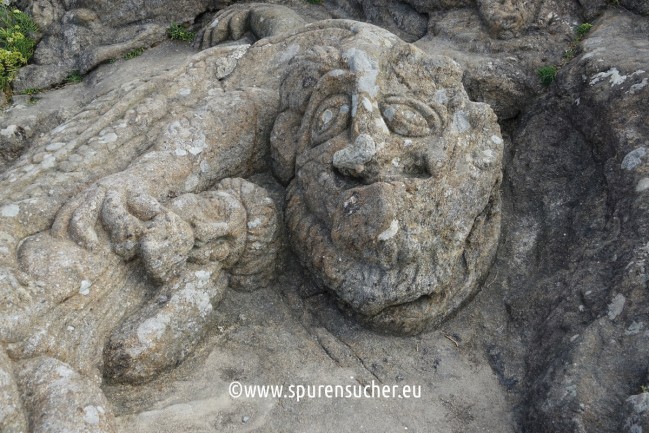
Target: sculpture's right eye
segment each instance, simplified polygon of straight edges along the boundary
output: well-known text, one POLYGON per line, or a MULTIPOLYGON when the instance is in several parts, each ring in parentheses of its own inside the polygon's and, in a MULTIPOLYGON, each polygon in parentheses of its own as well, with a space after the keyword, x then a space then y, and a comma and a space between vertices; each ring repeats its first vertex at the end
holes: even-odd
POLYGON ((334 137, 347 129, 349 123, 350 113, 350 99, 348 95, 339 94, 327 98, 321 103, 312 120, 312 145, 316 146, 334 137))
POLYGON ((412 98, 397 96, 389 96, 381 104, 381 110, 386 124, 392 132, 407 137, 424 137, 439 131, 443 128, 446 111, 443 106, 436 104, 426 104, 416 99, 412 98))

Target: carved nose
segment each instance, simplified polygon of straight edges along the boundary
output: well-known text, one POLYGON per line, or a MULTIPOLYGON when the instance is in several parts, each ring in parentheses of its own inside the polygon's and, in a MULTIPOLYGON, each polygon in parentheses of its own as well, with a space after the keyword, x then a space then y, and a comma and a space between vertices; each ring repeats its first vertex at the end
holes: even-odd
POLYGON ((333 165, 342 174, 354 177, 367 178, 376 173, 378 169, 380 153, 384 146, 388 130, 380 114, 378 106, 365 96, 354 95, 349 142, 346 147, 333 154, 333 165))
POLYGON ((333 166, 343 174, 355 177, 362 177, 366 171, 366 166, 375 159, 376 151, 376 145, 373 138, 367 134, 359 134, 351 144, 333 154, 333 166))

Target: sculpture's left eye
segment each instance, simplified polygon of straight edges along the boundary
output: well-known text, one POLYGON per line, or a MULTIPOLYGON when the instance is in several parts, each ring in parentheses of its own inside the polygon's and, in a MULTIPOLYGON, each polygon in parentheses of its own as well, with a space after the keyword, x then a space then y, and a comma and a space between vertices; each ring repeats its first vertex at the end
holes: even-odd
POLYGON ((312 145, 316 146, 332 138, 346 130, 348 126, 350 114, 350 99, 348 95, 339 94, 330 97, 324 100, 316 111, 312 121, 312 145))
POLYGON ((381 112, 387 125, 391 131, 397 134, 408 137, 418 137, 430 135, 442 129, 445 116, 445 112, 444 107, 427 105, 420 101, 411 98, 395 97, 388 97, 381 105, 381 112))

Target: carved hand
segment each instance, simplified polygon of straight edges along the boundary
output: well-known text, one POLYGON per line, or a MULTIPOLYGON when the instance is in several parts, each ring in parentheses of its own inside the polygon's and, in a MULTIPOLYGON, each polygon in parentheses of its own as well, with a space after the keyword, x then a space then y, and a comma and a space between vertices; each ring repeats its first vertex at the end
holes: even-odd
POLYGON ((162 206, 147 190, 140 179, 133 175, 122 172, 105 177, 75 197, 60 209, 56 217, 51 230, 53 236, 62 238, 68 237, 86 249, 92 250, 98 247, 98 237, 95 224, 100 221, 109 234, 114 251, 125 259, 129 259, 135 256, 138 238, 146 231, 143 222, 150 220, 163 211, 162 206))
POLYGON ((229 39, 236 40, 242 38, 249 30, 259 39, 290 31, 300 27, 305 24, 304 20, 292 10, 284 6, 254 3, 250 4, 237 4, 222 10, 217 13, 211 22, 199 32, 194 42, 194 46, 200 49, 205 49, 216 45, 229 39))

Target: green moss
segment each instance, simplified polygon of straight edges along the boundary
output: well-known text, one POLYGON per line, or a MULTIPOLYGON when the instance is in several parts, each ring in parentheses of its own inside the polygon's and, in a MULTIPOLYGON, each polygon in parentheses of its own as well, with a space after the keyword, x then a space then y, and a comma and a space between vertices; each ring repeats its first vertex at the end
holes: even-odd
POLYGON ((41 89, 33 88, 27 88, 20 92, 20 94, 25 95, 35 95, 41 92, 41 89))
POLYGON ((26 59, 21 54, 21 53, 0 48, 0 90, 7 90, 9 83, 14 80, 17 73, 21 66, 26 65, 26 59))

